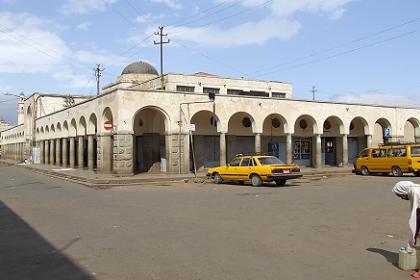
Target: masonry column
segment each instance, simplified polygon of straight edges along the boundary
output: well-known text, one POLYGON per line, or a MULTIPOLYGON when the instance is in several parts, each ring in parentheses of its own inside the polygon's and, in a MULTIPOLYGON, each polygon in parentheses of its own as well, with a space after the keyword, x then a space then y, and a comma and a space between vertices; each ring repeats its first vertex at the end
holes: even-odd
POLYGON ((55 151, 55 159, 56 165, 61 165, 61 139, 59 138, 58 137, 55 141, 56 148, 55 151))
POLYGON ((50 164, 53 165, 55 164, 55 139, 51 139, 50 142, 50 164))
POLYGON ((113 152, 112 135, 108 133, 108 134, 105 133, 98 136, 97 147, 97 158, 98 170, 103 173, 111 173, 113 165, 112 161, 113 157, 113 152))
POLYGON ((70 168, 75 168, 75 137, 70 137, 69 150, 69 164, 70 168))
POLYGON ((255 136, 255 152, 257 153, 261 153, 261 133, 256 133, 255 136))
POLYGON ((366 135, 366 143, 368 148, 372 147, 372 135, 366 135))
POLYGON ((45 140, 45 164, 50 164, 50 140, 45 140))
POLYGON ((133 133, 129 131, 118 131, 113 137, 113 169, 114 173, 122 175, 129 175, 133 174, 133 133))
POLYGON ((220 159, 220 166, 222 166, 226 165, 226 134, 225 132, 221 132, 220 135, 220 153, 219 151, 220 159))
POLYGON ((344 167, 348 165, 348 136, 349 135, 346 134, 342 135, 342 147, 343 165, 344 167))
POLYGON ((40 163, 43 164, 44 164, 44 141, 42 140, 43 141, 39 141, 40 153, 40 163))
POLYGON ((88 135, 88 168, 89 170, 93 170, 94 168, 94 153, 96 153, 96 151, 94 149, 93 135, 88 135))
POLYGON ((286 158, 287 164, 292 164, 293 160, 293 156, 292 141, 292 134, 288 133, 290 134, 286 134, 286 158))
POLYGON ((79 138, 78 136, 78 168, 83 169, 84 167, 84 136, 80 136, 79 138))
POLYGON ((313 164, 315 168, 321 168, 322 161, 321 144, 321 136, 320 134, 316 134, 313 138, 314 144, 313 142, 314 151, 314 155, 313 164))
POLYGON ((67 167, 68 165, 68 157, 67 159, 68 151, 68 143, 67 138, 63 138, 62 141, 62 165, 63 167, 67 167))

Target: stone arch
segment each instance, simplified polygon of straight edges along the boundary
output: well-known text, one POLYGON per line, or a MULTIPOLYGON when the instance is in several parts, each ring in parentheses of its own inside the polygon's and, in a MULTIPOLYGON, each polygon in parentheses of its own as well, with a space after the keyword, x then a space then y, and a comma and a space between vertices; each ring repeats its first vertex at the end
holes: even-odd
POLYGON ((410 117, 412 118, 407 119, 404 124, 403 140, 404 142, 417 143, 420 139, 420 123, 418 119, 414 117, 410 117))
POLYGON ((86 120, 84 116, 80 117, 79 121, 78 130, 78 134, 79 136, 83 136, 86 135, 87 129, 87 125, 86 120))
POLYGON ((77 124, 75 119, 73 118, 70 123, 69 132, 69 136, 72 137, 76 137, 77 135, 77 124))
MULTIPOLYGON (((195 130, 193 133, 193 140, 191 144, 190 154, 190 158, 193 159, 193 147, 194 149, 194 157, 197 170, 204 170, 204 169, 220 165, 220 137, 219 133, 220 127, 220 121, 218 116, 209 110, 203 110, 195 113, 191 118, 190 123, 195 125, 195 130)), ((190 165, 191 170, 194 170, 194 163, 190 165)))
POLYGON ((304 166, 309 166, 319 164, 321 164, 321 159, 316 158, 321 156, 320 154, 316 155, 316 145, 319 138, 314 139, 315 134, 319 133, 318 125, 314 117, 308 114, 304 114, 299 116, 294 123, 294 133, 292 139, 293 160, 296 164, 304 166))
POLYGON ((65 121, 63 123, 63 129, 62 127, 63 132, 63 136, 66 137, 70 136, 69 135, 69 130, 68 123, 69 122, 65 121))
POLYGON ((166 136, 168 129, 168 122, 169 124, 168 116, 165 111, 160 108, 153 106, 148 106, 141 108, 134 114, 132 123, 134 142, 134 155, 133 160, 134 170, 137 172, 146 172, 155 173, 168 171, 168 158, 167 151, 169 150, 167 146, 166 136))
POLYGON ((106 132, 112 132, 113 128, 110 130, 105 130, 104 126, 105 122, 111 122, 113 126, 114 124, 113 119, 113 115, 112 111, 110 107, 106 107, 103 111, 102 115, 101 130, 101 131, 106 132))
POLYGON ((372 141, 372 146, 376 146, 382 143, 387 143, 391 138, 392 140, 392 135, 393 133, 391 124, 389 120, 385 118, 380 118, 375 122, 374 127, 372 141), (385 135, 387 129, 392 134, 390 135, 385 135))
POLYGON ((370 140, 370 134, 369 124, 366 119, 360 116, 357 116, 352 119, 349 125, 348 130, 349 131, 348 138, 348 163, 354 163, 358 153, 364 148, 368 147, 368 136, 370 140))
POLYGON ((90 135, 96 135, 98 130, 97 127, 98 123, 97 122, 97 118, 95 114, 93 113, 92 113, 89 118, 87 129, 87 133, 90 135))
POLYGON ((257 129, 255 120, 249 113, 245 112, 236 112, 229 117, 228 124, 228 129, 226 143, 227 157, 228 161, 234 158, 236 154, 245 153, 255 153, 256 149, 255 144, 255 138, 254 134, 257 129))
POLYGON ((343 122, 339 117, 333 115, 326 118, 323 123, 323 133, 321 137, 321 164, 324 165, 334 166, 335 165, 342 166, 344 162, 343 159, 344 153, 344 145, 346 145, 343 139, 343 135, 345 135, 345 128, 343 122))
POLYGON ((271 154, 279 158, 284 162, 287 162, 287 139, 286 134, 289 133, 289 129, 287 121, 283 116, 277 113, 271 113, 265 117, 262 124, 261 147, 262 152, 271 154))

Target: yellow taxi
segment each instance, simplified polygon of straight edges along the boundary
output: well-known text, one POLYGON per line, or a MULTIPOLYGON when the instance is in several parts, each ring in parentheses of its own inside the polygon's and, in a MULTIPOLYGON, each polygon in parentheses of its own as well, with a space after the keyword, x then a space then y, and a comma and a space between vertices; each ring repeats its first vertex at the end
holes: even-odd
POLYGON ((401 176, 405 173, 412 173, 417 176, 420 176, 420 144, 396 144, 392 145, 383 145, 371 148, 367 148, 361 151, 357 157, 356 162, 355 160, 353 173, 364 175, 368 175, 371 173, 382 173, 384 176, 390 173, 394 176, 401 176))
POLYGON ((241 183, 250 180, 253 186, 259 186, 264 182, 274 182, 280 186, 285 185, 287 180, 302 177, 300 169, 297 165, 290 165, 284 164, 281 160, 274 156, 262 155, 243 155, 239 154, 226 166, 215 167, 208 170, 207 176, 213 179, 214 183, 219 184, 225 181, 237 181, 241 183))

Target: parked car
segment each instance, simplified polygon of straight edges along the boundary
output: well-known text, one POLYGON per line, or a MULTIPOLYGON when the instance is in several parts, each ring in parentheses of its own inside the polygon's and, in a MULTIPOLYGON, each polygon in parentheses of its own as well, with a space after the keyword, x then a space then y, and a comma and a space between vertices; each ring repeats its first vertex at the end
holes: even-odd
POLYGON ((264 155, 237 155, 228 165, 213 168, 209 168, 207 176, 213 179, 214 183, 219 184, 225 181, 237 181, 241 183, 250 180, 253 186, 259 186, 264 182, 275 182, 276 184, 281 186, 285 184, 287 180, 302 177, 300 169, 297 165, 288 165, 284 163, 279 159, 277 157, 264 155))
POLYGON ((394 176, 401 176, 405 173, 412 173, 417 176, 420 176, 420 144, 401 144, 399 145, 384 145, 372 148, 367 148, 361 151, 354 162, 354 173, 362 175, 368 175, 372 173, 381 173, 386 176, 390 173, 394 176))

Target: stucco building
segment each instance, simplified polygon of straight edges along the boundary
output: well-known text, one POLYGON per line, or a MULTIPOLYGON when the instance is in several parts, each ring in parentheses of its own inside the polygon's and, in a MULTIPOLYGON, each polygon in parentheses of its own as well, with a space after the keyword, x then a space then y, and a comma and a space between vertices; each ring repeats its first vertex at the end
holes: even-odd
POLYGON ((93 97, 36 93, 21 101, 23 123, 1 133, 1 143, 5 150, 6 157, 13 159, 28 158, 39 150, 41 163, 78 168, 85 168, 104 172, 125 175, 141 172, 159 172, 186 173, 195 168, 202 169, 225 163, 238 153, 259 152, 269 152, 276 155, 285 162, 317 167, 328 165, 344 166, 352 162, 357 152, 364 147, 380 144, 387 140, 413 142, 420 141, 420 108, 410 108, 320 101, 298 100, 292 98, 292 87, 290 83, 221 77, 202 72, 190 75, 169 73, 160 77, 154 67, 144 62, 137 62, 127 66, 115 82, 103 88, 103 95, 93 97))

